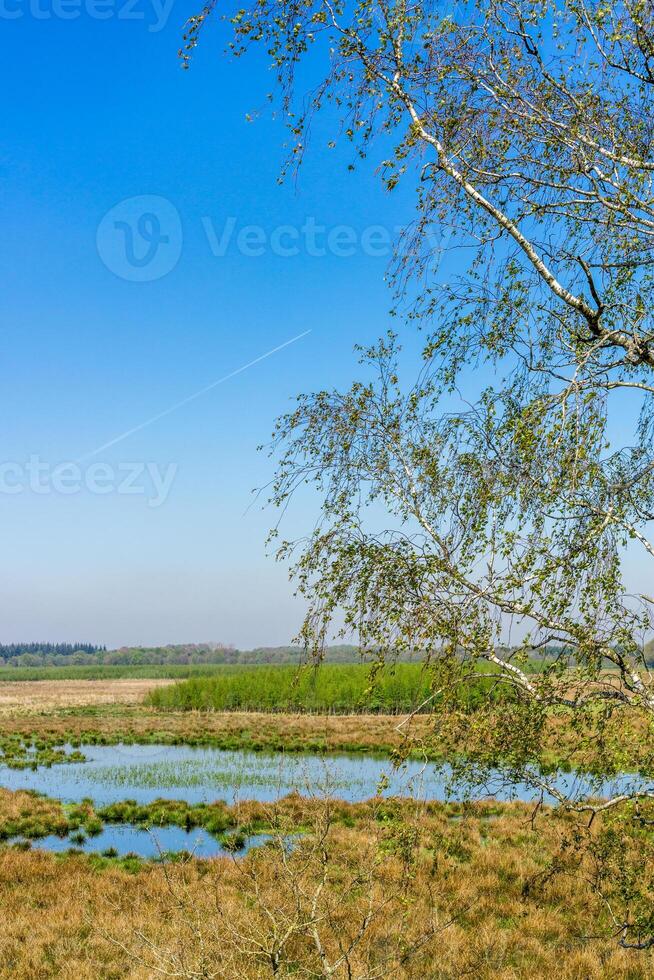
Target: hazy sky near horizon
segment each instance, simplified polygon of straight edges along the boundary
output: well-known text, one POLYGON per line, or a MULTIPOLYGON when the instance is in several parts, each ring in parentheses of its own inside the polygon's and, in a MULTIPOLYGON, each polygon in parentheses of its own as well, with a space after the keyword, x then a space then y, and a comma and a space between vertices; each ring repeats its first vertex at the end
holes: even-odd
MULTIPOLYGON (((252 124, 245 117, 264 104, 272 83, 263 59, 223 59, 218 25, 208 29, 189 72, 181 71, 177 56, 184 21, 199 7, 191 0, 161 6, 148 0, 2 0, 4 120, 0 157, 3 287, 0 296, 0 394, 3 420, 0 459, 0 521, 5 559, 2 563, 0 641, 84 640, 111 645, 218 640, 244 647, 289 642, 302 617, 285 569, 265 555, 265 537, 272 515, 252 503, 252 490, 271 478, 271 462, 255 448, 269 438, 274 419, 299 391, 347 383, 356 371, 353 344, 375 340, 389 326, 390 293, 382 278, 388 262, 387 232, 411 217, 413 194, 385 195, 369 166, 348 174, 348 155, 326 150, 327 130, 318 129, 299 182, 277 183, 286 130, 267 113, 252 124)), ((299 506, 289 527, 305 528, 310 515, 299 506)))

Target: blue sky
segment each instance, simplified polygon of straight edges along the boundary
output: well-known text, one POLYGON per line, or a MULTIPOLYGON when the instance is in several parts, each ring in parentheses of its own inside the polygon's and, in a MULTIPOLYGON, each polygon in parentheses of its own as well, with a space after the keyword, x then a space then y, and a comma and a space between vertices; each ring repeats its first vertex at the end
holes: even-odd
MULTIPOLYGON (((0 0, 4 105, 0 160, 2 290, 0 294, 0 385, 2 437, 0 456, 0 530, 5 558, 0 573, 0 641, 77 639, 116 645, 219 640, 243 647, 289 642, 303 614, 284 569, 265 554, 264 540, 273 515, 252 504, 252 489, 269 481, 273 464, 255 448, 268 439, 275 419, 300 391, 346 385, 357 371, 352 345, 376 340, 389 326, 390 293, 383 279, 388 260, 380 236, 411 219, 415 200, 410 185, 388 196, 374 173, 376 156, 350 174, 347 153, 325 148, 333 133, 328 116, 319 121, 298 183, 277 184, 286 130, 267 113, 248 123, 273 86, 264 57, 230 61, 222 57, 219 24, 209 25, 189 72, 181 71, 177 55, 184 22, 198 8, 192 0, 0 0), (323 229, 312 247, 307 222, 323 229), (310 330, 275 354, 267 353, 310 330), (327 232, 339 236, 324 249, 327 232)), ((306 502, 292 510, 286 531, 305 531, 315 516, 306 502)), ((628 570, 636 588, 646 574, 643 555, 635 555, 628 570)), ((415 348, 419 342, 409 330, 402 339, 415 348)))
MULTIPOLYGON (((244 117, 262 105, 272 84, 264 61, 223 59, 217 27, 208 30, 190 71, 182 72, 176 55, 185 19, 197 9, 192 1, 176 0, 166 20, 147 0, 96 7, 88 0, 1 0, 4 108, 0 160, 2 290, 0 294, 0 374, 3 480, 21 492, 0 493, 0 525, 3 543, 0 641, 85 639, 110 645, 215 640, 246 646, 288 642, 302 615, 284 569, 265 556, 264 539, 271 515, 251 506, 251 490, 271 477, 271 463, 255 447, 269 437, 273 421, 299 391, 346 383, 355 371, 352 344, 374 339, 386 329, 391 298, 383 279, 387 257, 363 253, 359 236, 372 225, 398 225, 410 216, 413 198, 407 191, 388 197, 374 176, 372 165, 348 174, 346 156, 326 149, 327 130, 319 127, 298 184, 277 184, 285 128, 267 115, 250 124, 244 117), (92 458, 122 474, 130 466, 174 467, 174 479, 164 502, 154 508, 145 472, 141 493, 90 492, 84 482, 88 453, 308 329, 311 333, 92 458), (139 200, 156 197, 165 203, 143 208, 162 222, 132 239, 139 258, 147 258, 148 235, 168 235, 169 271, 149 281, 131 281, 142 266, 125 264, 126 227, 138 217, 139 200), (276 255, 269 235, 281 225, 301 229, 309 218, 328 229, 348 224, 357 243, 337 246, 353 255, 309 255, 300 230, 297 256, 276 255), (49 481, 53 467, 71 462, 81 468, 80 492, 59 493, 49 481), (24 474, 27 460, 38 459, 48 492, 35 492, 24 474), (247 224, 257 226, 253 257, 238 249, 237 236, 247 224), (214 255, 210 245, 232 226, 232 235, 223 255, 214 255)), ((301 528, 307 515, 299 511, 291 520, 301 528)), ((294 244, 285 231, 277 245, 294 244)))

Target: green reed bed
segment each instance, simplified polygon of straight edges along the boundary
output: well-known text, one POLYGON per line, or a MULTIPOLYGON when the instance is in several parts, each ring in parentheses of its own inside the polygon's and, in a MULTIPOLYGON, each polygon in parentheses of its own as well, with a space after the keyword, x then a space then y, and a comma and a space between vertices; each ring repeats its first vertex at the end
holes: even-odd
POLYGON ((433 678, 423 664, 397 664, 383 669, 372 678, 370 666, 365 664, 322 665, 318 668, 299 669, 293 666, 246 667, 208 677, 191 678, 181 683, 150 692, 145 700, 152 706, 165 711, 211 710, 220 711, 305 712, 342 714, 361 713, 397 714, 415 710, 425 702, 424 710, 430 710, 433 678))

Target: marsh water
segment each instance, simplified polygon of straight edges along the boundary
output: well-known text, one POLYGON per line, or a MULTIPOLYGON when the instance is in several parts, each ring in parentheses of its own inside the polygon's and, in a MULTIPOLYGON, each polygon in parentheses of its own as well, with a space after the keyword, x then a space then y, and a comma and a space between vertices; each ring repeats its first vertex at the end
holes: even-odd
MULTIPOLYGON (((232 804, 241 800, 273 801, 293 792, 308 795, 337 797, 350 802, 364 801, 376 795, 413 797, 429 800, 498 799, 533 799, 536 794, 533 786, 505 783, 497 772, 472 787, 452 783, 450 767, 411 761, 396 769, 388 758, 355 754, 323 755, 252 752, 188 746, 121 744, 107 746, 83 745, 79 748, 86 760, 27 769, 13 769, 0 764, 0 786, 13 790, 24 789, 33 790, 71 804, 90 798, 98 808, 129 799, 145 805, 159 798, 180 799, 190 803, 207 803, 219 800, 232 804)), ((99 834, 82 838, 49 836, 33 841, 30 846, 61 852, 74 848, 82 851, 154 858, 185 850, 204 858, 228 853, 220 841, 201 828, 188 831, 178 826, 157 827, 154 832, 128 824, 106 824, 99 834)), ((580 795, 589 791, 588 783, 573 774, 560 774, 554 782, 567 794, 580 795)), ((633 779, 627 776, 593 789, 597 795, 606 795, 624 787, 633 779)), ((264 834, 248 837, 241 854, 269 839, 264 834)))
MULTIPOLYGON (((161 858, 169 854, 187 852, 198 858, 208 858, 234 853, 232 849, 226 848, 214 837, 201 827, 187 831, 177 826, 158 827, 152 830, 128 824, 107 824, 100 833, 80 840, 75 834, 66 836, 49 835, 29 842, 32 849, 43 849, 55 852, 65 852, 71 850, 93 853, 124 856, 132 854, 144 859, 161 858)), ((248 836, 238 851, 238 856, 245 855, 251 848, 262 846, 271 838, 264 833, 248 836)), ((16 838, 8 843, 23 843, 22 839, 16 838)))
MULTIPOLYGON (((305 795, 334 796, 350 802, 366 800, 380 793, 385 796, 401 795, 431 800, 456 800, 493 797, 499 800, 519 799, 530 800, 536 795, 533 786, 505 784, 497 773, 474 787, 452 786, 450 767, 411 761, 396 770, 389 759, 365 755, 322 755, 251 752, 187 746, 119 744, 108 746, 80 746, 86 761, 59 764, 46 768, 16 770, 0 765, 0 785, 12 790, 31 789, 66 802, 78 802, 88 797, 99 807, 128 799, 147 804, 158 798, 181 799, 191 804, 221 800, 231 804, 245 799, 269 802, 295 791, 305 795)), ((567 793, 581 794, 588 791, 588 784, 572 774, 560 774, 555 781, 567 793)), ((602 788, 601 796, 625 787, 626 777, 602 788)))

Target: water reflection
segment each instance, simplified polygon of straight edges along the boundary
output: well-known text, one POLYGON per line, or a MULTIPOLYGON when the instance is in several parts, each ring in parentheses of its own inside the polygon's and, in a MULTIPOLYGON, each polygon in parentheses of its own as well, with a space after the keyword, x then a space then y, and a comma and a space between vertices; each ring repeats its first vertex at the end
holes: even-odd
MULTIPOLYGON (((205 830, 198 828, 188 831, 177 826, 159 827, 150 831, 134 825, 122 824, 118 825, 106 825, 100 833, 80 840, 77 834, 64 837, 50 835, 31 841, 31 847, 56 852, 64 852, 73 849, 88 853, 95 853, 122 857, 131 854, 147 859, 159 858, 167 854, 187 852, 198 858, 210 858, 233 853, 205 830)), ((263 845, 271 838, 267 834, 257 834, 246 838, 244 846, 238 850, 238 855, 243 855, 252 848, 263 845)), ((17 839, 13 839, 9 844, 23 843, 17 839)))

